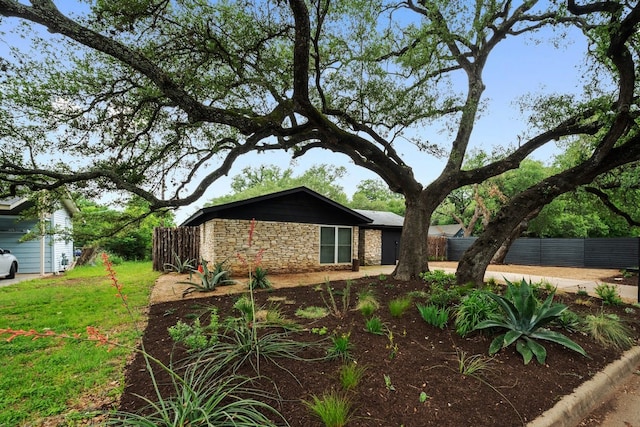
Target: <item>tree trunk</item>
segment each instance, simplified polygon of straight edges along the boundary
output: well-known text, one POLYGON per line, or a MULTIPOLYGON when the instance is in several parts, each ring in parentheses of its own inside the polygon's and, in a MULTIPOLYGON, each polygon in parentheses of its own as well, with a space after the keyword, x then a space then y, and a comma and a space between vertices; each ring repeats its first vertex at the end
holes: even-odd
POLYGON ((435 194, 430 191, 433 187, 431 186, 426 189, 413 195, 405 195, 406 211, 400 242, 398 263, 393 274, 395 279, 400 280, 410 280, 419 277, 419 274, 428 270, 428 232, 431 216, 437 206, 446 195, 442 190, 435 194))
POLYGON ((456 280, 459 285, 471 283, 478 285, 483 283, 486 269, 497 250, 505 242, 517 225, 526 219, 534 216, 547 204, 560 195, 573 190, 579 186, 592 182, 595 177, 620 165, 636 161, 640 158, 640 137, 634 137, 623 147, 612 148, 599 162, 588 162, 548 178, 520 193, 501 209, 481 235, 465 252, 459 262, 456 274, 456 280))
MULTIPOLYGON (((505 259, 510 247, 515 240, 528 228, 529 221, 539 214, 541 209, 537 209, 529 215, 524 220, 520 222, 509 236, 498 249, 491 260, 491 264, 504 264, 505 259)), ((487 227, 489 223, 485 223, 485 227, 487 227)))

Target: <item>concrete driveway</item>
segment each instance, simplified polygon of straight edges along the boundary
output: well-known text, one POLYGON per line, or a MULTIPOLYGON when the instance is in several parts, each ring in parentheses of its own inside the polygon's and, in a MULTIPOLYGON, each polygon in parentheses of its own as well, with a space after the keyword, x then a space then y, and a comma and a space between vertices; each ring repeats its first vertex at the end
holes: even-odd
POLYGON ((23 273, 18 273, 14 279, 0 279, 0 287, 8 286, 23 281, 35 279, 43 277, 39 274, 23 273))

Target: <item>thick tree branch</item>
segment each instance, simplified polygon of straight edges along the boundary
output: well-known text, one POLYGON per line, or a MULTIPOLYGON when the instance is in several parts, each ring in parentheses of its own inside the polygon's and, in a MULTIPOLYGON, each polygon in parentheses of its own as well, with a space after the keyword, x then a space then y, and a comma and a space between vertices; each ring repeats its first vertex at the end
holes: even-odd
POLYGON ((635 227, 633 226, 640 227, 640 222, 633 219, 630 214, 621 209, 614 204, 611 200, 608 194, 601 190, 595 187, 589 186, 584 187, 585 191, 594 195, 599 198, 604 205, 612 212, 617 215, 623 218, 630 226, 635 227))

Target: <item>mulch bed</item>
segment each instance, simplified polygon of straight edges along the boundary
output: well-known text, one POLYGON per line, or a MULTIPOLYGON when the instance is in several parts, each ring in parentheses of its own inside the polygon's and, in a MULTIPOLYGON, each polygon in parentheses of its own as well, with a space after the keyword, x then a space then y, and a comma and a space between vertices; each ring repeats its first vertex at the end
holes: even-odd
MULTIPOLYGON (((348 426, 497 426, 520 426, 536 418, 573 390, 607 365, 620 357, 621 351, 602 347, 580 332, 562 332, 587 350, 587 358, 553 343, 542 342, 548 353, 545 366, 534 361, 525 366, 514 346, 501 350, 491 361, 491 369, 479 377, 461 375, 458 371, 458 355, 464 352, 467 356, 487 354, 492 337, 489 333, 476 333, 464 338, 457 335, 451 323, 443 331, 424 322, 414 305, 401 318, 391 317, 387 308, 390 300, 413 291, 426 291, 429 286, 422 281, 399 282, 390 277, 351 280, 351 309, 341 318, 330 316, 317 320, 307 320, 294 316, 298 307, 325 306, 323 286, 307 286, 255 292, 258 306, 277 306, 287 318, 295 320, 306 329, 291 334, 293 338, 305 341, 325 340, 333 333, 350 333, 351 355, 358 364, 367 367, 363 378, 355 390, 348 393, 353 404, 354 417, 348 426), (363 289, 373 289, 381 307, 376 313, 392 333, 397 350, 393 356, 389 335, 374 335, 364 330, 365 319, 361 313, 353 309, 357 299, 356 294, 363 289), (319 336, 310 329, 325 327, 328 332, 326 336, 319 336), (424 402, 420 402, 421 391, 428 396, 424 402)), ((322 425, 301 402, 329 390, 341 390, 338 373, 342 360, 296 361, 287 359, 279 361, 281 368, 265 362, 260 363, 260 373, 265 379, 256 384, 265 391, 274 392, 276 387, 281 399, 276 406, 291 426, 309 427, 322 425)), ((209 324, 206 315, 211 307, 217 307, 220 318, 237 315, 232 306, 238 295, 199 298, 157 304, 150 306, 149 321, 143 339, 146 351, 166 363, 186 356, 185 350, 174 346, 166 330, 180 320, 191 322, 195 316, 202 316, 201 324, 209 324)), ((142 357, 137 356, 127 369, 125 389, 119 409, 131 412, 140 411, 144 403, 137 395, 155 399, 154 391, 142 357)), ((602 306, 600 299, 581 297, 583 304, 576 304, 576 294, 558 294, 554 300, 569 305, 572 310, 582 315, 604 311, 617 314, 630 326, 637 344, 640 335, 639 308, 633 314, 620 307, 602 306)), ((338 291, 345 288, 345 281, 336 281, 331 284, 338 291)), ((156 372, 160 383, 167 382, 161 372, 156 372)))
POLYGON ((603 282, 620 285, 631 286, 638 286, 638 274, 634 272, 629 272, 627 273, 600 279, 603 282))

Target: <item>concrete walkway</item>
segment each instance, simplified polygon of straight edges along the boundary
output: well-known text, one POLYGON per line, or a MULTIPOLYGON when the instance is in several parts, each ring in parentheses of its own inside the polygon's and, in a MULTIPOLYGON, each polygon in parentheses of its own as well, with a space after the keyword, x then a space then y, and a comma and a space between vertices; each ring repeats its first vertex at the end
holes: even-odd
POLYGON ((0 287, 3 287, 15 284, 20 282, 23 281, 35 279, 43 277, 47 277, 46 276, 42 276, 39 274, 21 273, 17 273, 14 279, 0 279, 0 287))

